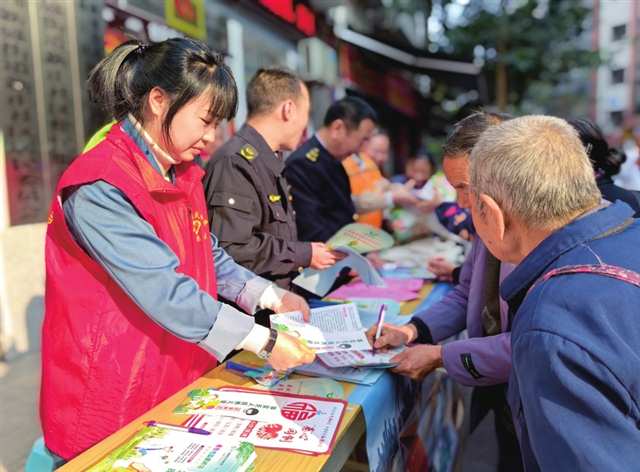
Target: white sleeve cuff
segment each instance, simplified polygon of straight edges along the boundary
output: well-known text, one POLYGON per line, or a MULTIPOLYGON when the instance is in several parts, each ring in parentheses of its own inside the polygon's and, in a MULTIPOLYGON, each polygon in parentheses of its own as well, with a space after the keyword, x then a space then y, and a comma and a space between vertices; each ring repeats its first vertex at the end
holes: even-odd
POLYGON ((273 311, 277 311, 282 302, 282 299, 287 292, 288 291, 284 290, 272 283, 271 282, 265 289, 260 297, 259 302, 260 308, 265 309, 269 309, 273 311))
POLYGON ((229 305, 221 304, 215 321, 206 338, 199 342, 199 346, 201 347, 221 361, 238 345, 243 342, 252 331, 255 324, 253 317, 247 315, 229 305))
POLYGON ((261 325, 255 324, 251 331, 244 340, 239 343, 236 347, 236 349, 243 349, 252 352, 256 354, 260 352, 266 345, 269 339, 270 333, 269 329, 261 325))
POLYGON ((264 308, 261 303, 261 298, 266 289, 273 284, 264 278, 257 276, 246 282, 243 288, 239 293, 235 301, 235 303, 239 306, 246 312, 253 315, 259 308, 264 308))

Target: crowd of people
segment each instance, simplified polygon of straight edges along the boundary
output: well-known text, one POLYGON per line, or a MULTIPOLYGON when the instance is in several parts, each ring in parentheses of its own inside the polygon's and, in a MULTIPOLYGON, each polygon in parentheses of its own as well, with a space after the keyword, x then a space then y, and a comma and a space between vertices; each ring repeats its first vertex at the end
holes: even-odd
POLYGON ((308 318, 307 295, 290 283, 303 268, 326 269, 344 256, 325 244, 341 227, 354 222, 389 228, 393 208, 402 207, 420 221, 429 219, 473 244, 461 268, 440 260, 424 261, 439 277, 456 283, 453 291, 403 326, 385 325, 379 338, 367 333, 375 349, 408 346, 396 359, 395 373, 419 380, 440 366, 457 382, 473 387, 471 428, 493 410, 501 470, 634 470, 640 438, 640 326, 637 307, 640 303, 639 194, 616 186, 612 179, 624 161, 624 154, 610 148, 597 126, 585 120, 568 121, 550 116, 512 116, 479 111, 453 125, 442 151, 442 172, 431 155, 422 149, 406 162, 405 175, 386 178, 383 172, 390 153, 390 137, 379 125, 376 110, 361 98, 345 97, 329 106, 321 127, 300 145, 311 111, 309 92, 300 77, 282 68, 260 69, 247 86, 248 121, 201 166, 200 158, 214 142, 218 124, 235 116, 239 90, 223 58, 193 39, 172 39, 149 45, 130 42, 120 46, 95 67, 88 80, 90 95, 114 120, 67 168, 57 186, 50 211, 46 247, 46 292, 42 355, 41 419, 46 446, 63 464, 213 368, 235 350, 250 350, 281 371, 314 361, 314 353, 297 339, 268 327, 268 314, 299 310, 308 318), (446 343, 445 339, 466 330, 469 338, 446 343))

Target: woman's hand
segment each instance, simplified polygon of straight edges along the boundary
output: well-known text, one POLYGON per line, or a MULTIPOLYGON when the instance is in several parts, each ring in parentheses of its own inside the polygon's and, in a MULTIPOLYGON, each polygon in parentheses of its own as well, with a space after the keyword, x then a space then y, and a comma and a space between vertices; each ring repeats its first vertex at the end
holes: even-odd
POLYGON ((302 312, 305 323, 309 321, 310 313, 310 309, 308 304, 305 299, 300 296, 289 291, 283 291, 283 292, 278 303, 275 303, 272 309, 275 313, 284 313, 294 311, 298 311, 302 312))
POLYGON ((285 333, 279 332, 268 362, 275 370, 284 371, 295 367, 313 362, 315 358, 315 353, 300 340, 285 333))

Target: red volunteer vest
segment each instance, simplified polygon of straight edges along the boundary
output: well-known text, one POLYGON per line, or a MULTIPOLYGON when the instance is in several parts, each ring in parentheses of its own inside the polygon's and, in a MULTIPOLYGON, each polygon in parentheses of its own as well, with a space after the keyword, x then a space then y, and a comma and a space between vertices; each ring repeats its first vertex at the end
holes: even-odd
POLYGON ((72 162, 59 181, 49 216, 45 250, 46 268, 45 310, 42 350, 42 378, 40 411, 45 443, 50 450, 68 460, 106 437, 205 373, 217 364, 216 359, 194 344, 181 340, 161 327, 141 311, 100 265, 86 254, 75 241, 65 223, 61 200, 66 189, 102 179, 122 191, 140 214, 154 229, 159 238, 169 245, 181 262, 177 271, 193 278, 203 290, 216 297, 216 279, 201 178, 203 172, 195 163, 185 163, 176 167, 175 185, 166 181, 153 168, 133 141, 117 123, 101 143, 72 162))

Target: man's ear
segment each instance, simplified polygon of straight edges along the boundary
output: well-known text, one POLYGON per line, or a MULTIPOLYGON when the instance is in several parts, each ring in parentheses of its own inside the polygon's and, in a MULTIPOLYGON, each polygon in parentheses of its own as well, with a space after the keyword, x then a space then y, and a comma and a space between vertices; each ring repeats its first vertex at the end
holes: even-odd
POLYGON ((479 202, 481 217, 485 218, 485 222, 492 231, 492 236, 500 241, 504 240, 506 229, 506 217, 502 209, 499 205, 493 198, 486 194, 483 193, 479 195, 479 202))
POLYGON ((147 100, 147 110, 154 118, 163 119, 168 109, 169 101, 167 96, 165 92, 159 87, 155 87, 148 93, 147 100))
POLYGON ((345 122, 341 119, 336 119, 331 123, 329 127, 331 132, 333 136, 339 138, 343 138, 344 135, 346 131, 346 126, 345 122))
POLYGON ((295 104, 292 100, 288 99, 289 100, 284 101, 282 105, 281 106, 281 112, 283 121, 289 121, 293 119, 293 116, 295 112, 295 104))

